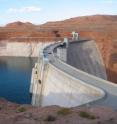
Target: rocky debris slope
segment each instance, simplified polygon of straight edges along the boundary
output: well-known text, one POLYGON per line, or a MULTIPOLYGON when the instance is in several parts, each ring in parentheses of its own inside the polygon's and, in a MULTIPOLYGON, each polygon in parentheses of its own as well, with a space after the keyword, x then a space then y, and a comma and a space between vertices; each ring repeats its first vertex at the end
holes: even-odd
POLYGON ((114 111, 109 108, 101 107, 78 107, 67 109, 69 108, 63 108, 56 106, 50 106, 42 108, 38 107, 33 107, 29 105, 20 105, 13 103, 5 101, 7 100, 1 99, 0 100, 0 124, 51 124, 49 123, 56 124, 117 124, 117 111, 114 111))

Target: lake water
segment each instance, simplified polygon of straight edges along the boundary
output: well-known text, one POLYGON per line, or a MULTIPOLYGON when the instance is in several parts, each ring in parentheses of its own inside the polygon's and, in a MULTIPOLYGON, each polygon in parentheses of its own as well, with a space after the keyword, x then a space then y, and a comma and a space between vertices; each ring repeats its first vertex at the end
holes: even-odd
POLYGON ((31 100, 31 98, 29 92, 30 83, 32 67, 34 66, 34 64, 37 60, 37 58, 31 58, 15 57, 0 57, 0 97, 3 97, 8 100, 16 103, 23 104, 30 104, 31 100))

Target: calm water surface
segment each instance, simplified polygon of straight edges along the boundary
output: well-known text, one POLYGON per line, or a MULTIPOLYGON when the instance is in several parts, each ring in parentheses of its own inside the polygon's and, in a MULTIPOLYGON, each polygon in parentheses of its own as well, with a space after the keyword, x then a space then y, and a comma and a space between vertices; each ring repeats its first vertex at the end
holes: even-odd
POLYGON ((0 97, 3 97, 10 101, 21 104, 30 104, 31 100, 30 93, 29 95, 29 90, 31 75, 32 68, 37 60, 37 58, 31 58, 15 57, 0 57, 0 97))

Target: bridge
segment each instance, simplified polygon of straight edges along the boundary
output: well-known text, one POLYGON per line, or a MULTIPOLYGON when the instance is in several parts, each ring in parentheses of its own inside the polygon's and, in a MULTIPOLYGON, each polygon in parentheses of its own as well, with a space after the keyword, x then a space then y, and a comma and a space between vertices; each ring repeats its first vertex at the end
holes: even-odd
POLYGON ((46 47, 40 53, 40 57, 39 55, 38 61, 32 71, 32 75, 30 88, 30 92, 32 95, 32 105, 37 106, 42 106, 57 105, 65 107, 86 106, 84 105, 93 106, 103 106, 112 107, 113 109, 117 109, 117 84, 107 81, 107 77, 105 68, 99 51, 97 46, 96 45, 95 41, 89 40, 79 40, 77 41, 69 41, 68 43, 64 42, 60 42, 54 43, 46 47))

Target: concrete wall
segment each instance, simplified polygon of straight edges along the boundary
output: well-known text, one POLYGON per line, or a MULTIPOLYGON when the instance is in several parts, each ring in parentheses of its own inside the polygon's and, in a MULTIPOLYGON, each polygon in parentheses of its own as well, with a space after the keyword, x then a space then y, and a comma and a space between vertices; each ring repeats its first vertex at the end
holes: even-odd
POLYGON ((103 97, 104 96, 104 92, 99 89, 82 82, 82 81, 75 78, 61 71, 54 66, 50 64, 43 66, 42 61, 37 64, 33 71, 36 70, 38 74, 36 75, 34 71, 33 77, 36 79, 33 79, 31 88, 30 92, 32 92, 32 105, 39 106, 57 105, 67 107, 71 107, 80 105, 85 104, 89 102, 94 101, 103 97), (41 80, 41 84, 39 83, 39 79, 41 80))
POLYGON ((67 48, 63 47, 63 48, 58 47, 60 48, 57 48, 57 57, 61 60, 65 62, 67 61, 67 48))
POLYGON ((7 41, 1 41, 0 44, 0 56, 15 56, 19 57, 17 56, 28 57, 38 57, 39 53, 39 50, 50 44, 50 42, 44 42, 46 43, 40 42, 32 42, 34 41, 30 42, 21 42, 13 41, 15 42, 7 41))
MULTIPOLYGON (((87 53, 89 54, 88 59, 89 63, 91 58, 92 58, 94 63, 90 63, 90 65, 88 64, 86 68, 87 69, 91 70, 90 69, 94 67, 94 70, 92 69, 95 73, 94 74, 100 74, 97 76, 93 76, 93 74, 89 74, 81 69, 78 69, 60 60, 57 56, 57 48, 61 46, 61 43, 55 43, 49 46, 44 49, 44 56, 39 59, 34 68, 32 74, 32 79, 31 84, 30 91, 32 94, 32 105, 37 106, 60 105, 58 106, 70 107, 82 105, 84 104, 89 106, 91 105, 96 106, 94 105, 111 107, 117 110, 117 104, 116 106, 117 100, 117 85, 110 82, 102 79, 98 77, 101 73, 103 77, 105 73, 104 68, 100 68, 95 71, 95 66, 96 66, 96 70, 99 66, 95 65, 95 63, 96 62, 98 62, 103 65, 103 62, 101 62, 101 58, 94 43, 95 42, 86 42, 87 45, 80 45, 79 49, 74 49, 70 52, 77 52, 79 51, 78 56, 80 56, 80 59, 83 60, 87 61, 87 53), (45 64, 43 60, 45 58, 49 60, 48 65, 47 63, 45 64), (88 50, 87 46, 91 49, 87 52, 86 51, 88 50), (92 50, 92 51, 91 55, 88 52, 92 50), (84 49, 85 53, 81 53, 84 49), (102 69, 102 74, 100 70, 101 69, 102 69), (96 57, 95 55, 97 55, 97 59, 96 57)), ((75 64, 77 65, 78 62, 79 65, 81 61, 76 57, 77 54, 74 53, 71 57, 70 61, 76 62, 75 64)), ((79 45, 80 41, 79 43, 78 41, 76 45, 79 45)), ((85 64, 85 62, 83 61, 83 64, 85 64)), ((84 65, 83 66, 82 64, 80 65, 84 67, 84 65)))
POLYGON ((78 41, 80 42, 74 42, 70 44, 68 48, 67 61, 68 64, 75 67, 76 68, 86 72, 93 75, 97 77, 103 78, 103 79, 107 80, 106 72, 103 61, 101 57, 100 52, 97 47, 95 42, 93 41, 83 41, 85 42, 81 41, 82 42, 78 41))

